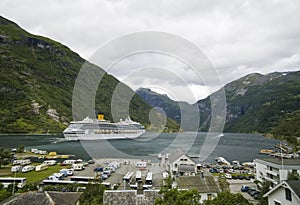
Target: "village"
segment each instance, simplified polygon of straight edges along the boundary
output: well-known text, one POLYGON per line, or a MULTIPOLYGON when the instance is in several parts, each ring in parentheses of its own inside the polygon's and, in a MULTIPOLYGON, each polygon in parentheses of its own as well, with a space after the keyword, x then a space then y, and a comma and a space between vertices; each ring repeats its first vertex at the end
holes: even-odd
MULTIPOLYGON (((288 180, 290 173, 295 172, 300 173, 300 159, 290 158, 286 159, 282 158, 268 157, 264 157, 256 159, 252 162, 245 162, 241 163, 237 161, 228 162, 224 157, 217 157, 215 163, 198 163, 194 156, 190 156, 178 149, 172 153, 158 154, 159 162, 151 162, 151 160, 135 159, 117 159, 113 158, 97 159, 86 161, 79 159, 74 159, 74 156, 60 155, 55 152, 48 152, 35 149, 31 149, 15 158, 6 170, 9 168, 11 173, 6 176, 1 175, 0 181, 5 189, 12 185, 15 192, 24 187, 27 183, 38 182, 39 192, 43 191, 43 187, 51 186, 77 184, 76 193, 72 192, 70 200, 78 201, 87 184, 101 184, 105 187, 103 204, 121 204, 125 200, 130 204, 154 204, 156 198, 161 197, 159 193, 160 189, 168 183, 171 183, 172 188, 176 188, 180 190, 197 190, 200 195, 200 203, 210 200, 216 197, 219 192, 229 189, 230 193, 239 193, 251 203, 256 204, 261 193, 260 189, 260 185, 265 179, 271 183, 271 190, 264 195, 272 201, 278 197, 278 200, 291 200, 300 202, 298 185, 294 184, 293 180, 288 180), (290 189, 291 197, 281 197, 286 194, 286 186, 290 189), (34 161, 29 156, 34 156, 40 163, 34 161)), ((6 200, 5 204, 13 204, 17 201, 24 201, 25 194, 16 194, 13 198, 14 203, 6 200)), ((56 192, 65 195, 69 192, 56 192)))

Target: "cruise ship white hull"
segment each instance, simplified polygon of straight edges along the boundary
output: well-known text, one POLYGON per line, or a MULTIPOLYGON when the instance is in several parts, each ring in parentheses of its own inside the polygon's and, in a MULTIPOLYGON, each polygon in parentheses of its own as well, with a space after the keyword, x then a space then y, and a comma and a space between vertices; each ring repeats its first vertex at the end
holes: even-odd
POLYGON ((115 139, 133 139, 137 138, 143 134, 144 132, 144 130, 136 133, 116 134, 117 133, 109 134, 91 134, 93 133, 87 134, 78 134, 64 133, 65 140, 68 141, 84 141, 101 140, 105 140, 110 139, 108 140, 115 139))

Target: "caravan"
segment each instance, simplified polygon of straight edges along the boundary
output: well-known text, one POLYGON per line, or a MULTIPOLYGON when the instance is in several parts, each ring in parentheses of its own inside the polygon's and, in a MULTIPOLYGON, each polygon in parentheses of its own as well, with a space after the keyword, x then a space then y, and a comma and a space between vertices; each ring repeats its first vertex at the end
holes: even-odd
POLYGON ((49 167, 45 164, 42 164, 38 165, 35 167, 35 171, 41 171, 46 169, 49 167))
POLYGON ((23 173, 31 171, 35 169, 35 166, 28 165, 28 166, 23 167, 22 170, 23 173))
POLYGON ((16 172, 20 171, 22 167, 19 165, 11 167, 11 172, 16 172))
POLYGON ((56 164, 56 160, 45 160, 43 163, 44 165, 53 166, 56 164))

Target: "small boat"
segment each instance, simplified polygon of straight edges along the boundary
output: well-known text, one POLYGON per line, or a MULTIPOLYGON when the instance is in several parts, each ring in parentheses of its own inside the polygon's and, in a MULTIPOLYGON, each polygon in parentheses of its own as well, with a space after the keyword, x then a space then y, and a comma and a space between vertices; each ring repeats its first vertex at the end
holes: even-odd
POLYGON ((274 152, 274 150, 264 149, 262 149, 262 151, 261 149, 259 153, 262 154, 270 154, 274 152))

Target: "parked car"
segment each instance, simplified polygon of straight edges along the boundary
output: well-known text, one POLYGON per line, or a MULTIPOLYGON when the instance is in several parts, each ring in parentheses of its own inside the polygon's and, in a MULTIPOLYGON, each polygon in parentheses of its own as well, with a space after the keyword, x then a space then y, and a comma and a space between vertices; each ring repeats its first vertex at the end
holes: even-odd
POLYGON ((225 176, 227 179, 232 179, 232 175, 228 173, 226 173, 225 176))
POLYGON ((94 172, 103 172, 103 168, 101 167, 96 167, 95 169, 94 167, 94 172))
POLYGON ((244 185, 241 187, 241 191, 243 192, 247 192, 250 188, 248 186, 244 185))

